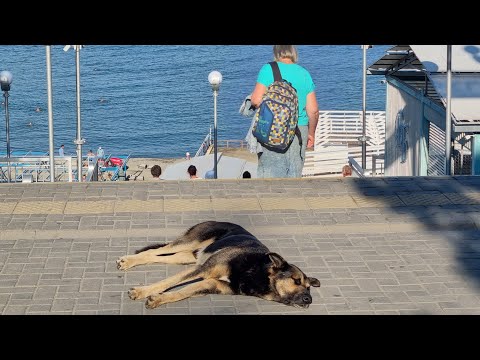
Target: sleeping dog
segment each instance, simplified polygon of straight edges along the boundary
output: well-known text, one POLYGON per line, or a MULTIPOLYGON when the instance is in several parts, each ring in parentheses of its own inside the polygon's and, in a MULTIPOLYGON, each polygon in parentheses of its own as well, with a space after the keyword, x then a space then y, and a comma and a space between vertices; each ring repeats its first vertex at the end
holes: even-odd
POLYGON ((129 297, 134 300, 147 298, 146 308, 155 308, 161 305, 182 300, 191 297, 212 294, 222 294, 254 296, 301 308, 307 308, 312 302, 310 286, 319 287, 321 283, 318 279, 305 275, 297 266, 287 263, 279 254, 273 253, 254 236, 242 227, 233 223, 208 221, 193 226, 172 243, 150 246, 137 251, 135 255, 123 256, 116 261, 118 269, 125 270, 138 265, 155 263, 176 264, 194 264, 196 265, 155 284, 130 289, 129 297))

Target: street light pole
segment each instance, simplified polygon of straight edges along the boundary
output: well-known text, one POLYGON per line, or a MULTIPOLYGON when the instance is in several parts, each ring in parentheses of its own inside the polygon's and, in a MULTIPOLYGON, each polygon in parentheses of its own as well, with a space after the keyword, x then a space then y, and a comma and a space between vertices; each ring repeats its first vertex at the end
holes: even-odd
MULTIPOLYGON (((78 182, 82 182, 82 146, 86 140, 81 138, 81 128, 80 105, 80 49, 83 48, 83 45, 72 45, 75 51, 76 57, 76 98, 77 102, 76 106, 77 114, 77 129, 76 133, 77 137, 73 142, 77 147, 77 174, 78 182)), ((64 51, 68 51, 72 46, 67 44, 64 48, 64 51)))
POLYGON ((451 81, 452 73, 451 69, 452 57, 452 45, 447 45, 447 93, 446 116, 446 126, 445 131, 446 143, 445 141, 446 148, 445 155, 446 153, 445 174, 447 175, 451 175, 451 81))
POLYGON ((11 180, 11 173, 10 162, 11 150, 10 146, 9 127, 9 114, 8 101, 9 95, 8 91, 4 91, 5 105, 6 126, 6 139, 7 153, 8 181, 10 184, 11 180))
POLYGON ((77 138, 74 143, 77 145, 77 168, 78 182, 82 182, 82 146, 85 140, 81 138, 81 125, 80 102, 80 51, 81 45, 76 45, 75 49, 76 57, 76 96, 77 106, 76 104, 77 110, 77 138))
POLYGON ((212 71, 208 76, 208 80, 211 85, 213 90, 214 102, 214 179, 218 179, 217 166, 217 110, 217 100, 218 92, 220 85, 222 81, 222 76, 220 72, 216 71, 212 71))
POLYGON ((363 77, 362 102, 362 120, 363 124, 362 131, 362 169, 365 170, 366 168, 366 52, 367 48, 366 45, 363 45, 363 69, 362 73, 363 77))
POLYGON ((49 147, 50 169, 50 182, 55 182, 55 171, 54 148, 54 136, 53 117, 52 94, 52 86, 51 51, 51 46, 46 46, 46 55, 47 77, 47 90, 48 112, 48 117, 49 139, 49 147))
POLYGON ((11 151, 10 147, 9 126, 9 113, 8 102, 10 87, 10 83, 11 85, 13 79, 12 74, 8 71, 2 71, 0 74, 0 78, 1 90, 4 91, 5 105, 6 127, 6 136, 7 158, 7 167, 8 171, 7 178, 9 184, 11 181, 11 174, 10 161, 11 151))
POLYGON ((362 136, 360 139, 362 143, 362 168, 365 172, 366 168, 366 143, 367 139, 366 132, 366 78, 367 72, 366 74, 367 69, 366 60, 367 49, 371 47, 371 45, 362 45, 363 53, 363 61, 362 74, 363 78, 362 95, 362 124, 363 122, 362 131, 362 136))
POLYGON ((217 101, 218 91, 214 89, 213 93, 214 101, 214 178, 217 179, 217 160, 218 162, 217 153, 217 101))

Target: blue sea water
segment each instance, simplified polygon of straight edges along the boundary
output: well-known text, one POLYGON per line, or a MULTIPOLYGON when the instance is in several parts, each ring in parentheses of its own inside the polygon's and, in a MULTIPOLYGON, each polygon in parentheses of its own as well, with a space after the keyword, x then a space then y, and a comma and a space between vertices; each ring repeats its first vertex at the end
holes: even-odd
MULTIPOLYGON (((218 139, 243 139, 250 125, 250 120, 240 115, 238 110, 244 98, 253 90, 258 72, 263 64, 272 60, 272 46, 247 45, 235 46, 184 46, 126 46, 97 45, 84 47, 80 53, 82 137, 86 139, 84 153, 101 145, 106 152, 118 155, 129 154, 134 157, 182 157, 187 150, 194 155, 213 123, 213 95, 207 76, 213 70, 221 71, 223 79, 218 98, 218 139)), ((23 150, 48 151, 48 124, 45 46, 0 46, 0 70, 8 70, 14 75, 9 99, 10 121, 10 141, 12 151, 23 150), (36 112, 37 106, 43 110, 36 112)), ((362 51, 359 45, 298 45, 299 64, 309 70, 317 86, 317 98, 321 110, 362 110, 362 51)), ((63 52, 63 46, 52 46, 53 108, 55 149, 64 143, 66 154, 75 154, 76 122, 76 72, 74 51, 63 52)), ((385 85, 380 83, 381 77, 367 76, 367 110, 385 110, 385 85)), ((371 64, 383 55, 389 46, 380 44, 367 51, 367 64, 371 64)), ((4 105, 0 117, 0 152, 6 152, 6 138, 4 128, 4 105)))

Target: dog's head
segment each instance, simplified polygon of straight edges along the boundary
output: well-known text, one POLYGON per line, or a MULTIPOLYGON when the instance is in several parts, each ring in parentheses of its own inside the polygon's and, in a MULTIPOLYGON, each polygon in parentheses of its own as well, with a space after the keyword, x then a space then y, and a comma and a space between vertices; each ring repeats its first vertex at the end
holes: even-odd
POLYGON ((268 255, 272 263, 269 270, 270 286, 276 294, 276 298, 275 300, 284 304, 297 307, 306 308, 312 303, 312 298, 310 292, 310 287, 320 287, 320 281, 314 277, 309 277, 300 270, 297 266, 289 264, 279 255, 275 253, 269 253, 268 255))

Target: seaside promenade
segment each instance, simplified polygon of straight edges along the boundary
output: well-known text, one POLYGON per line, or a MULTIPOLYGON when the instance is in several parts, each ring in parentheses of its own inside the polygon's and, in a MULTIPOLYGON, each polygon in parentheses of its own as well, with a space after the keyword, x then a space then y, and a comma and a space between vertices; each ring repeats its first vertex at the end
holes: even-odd
POLYGON ((133 182, 0 184, 0 314, 318 314, 480 314, 480 177, 346 178, 258 180, 137 181, 133 182), (321 288, 312 288, 313 303, 307 311, 252 297, 212 295, 189 299, 151 310, 145 309, 143 301, 133 301, 126 295, 129 288, 158 281, 181 270, 185 266, 155 264, 131 269, 125 272, 117 270, 115 259, 147 245, 171 240, 191 226, 205 220, 231 221, 244 226, 274 251, 321 281, 321 288))

